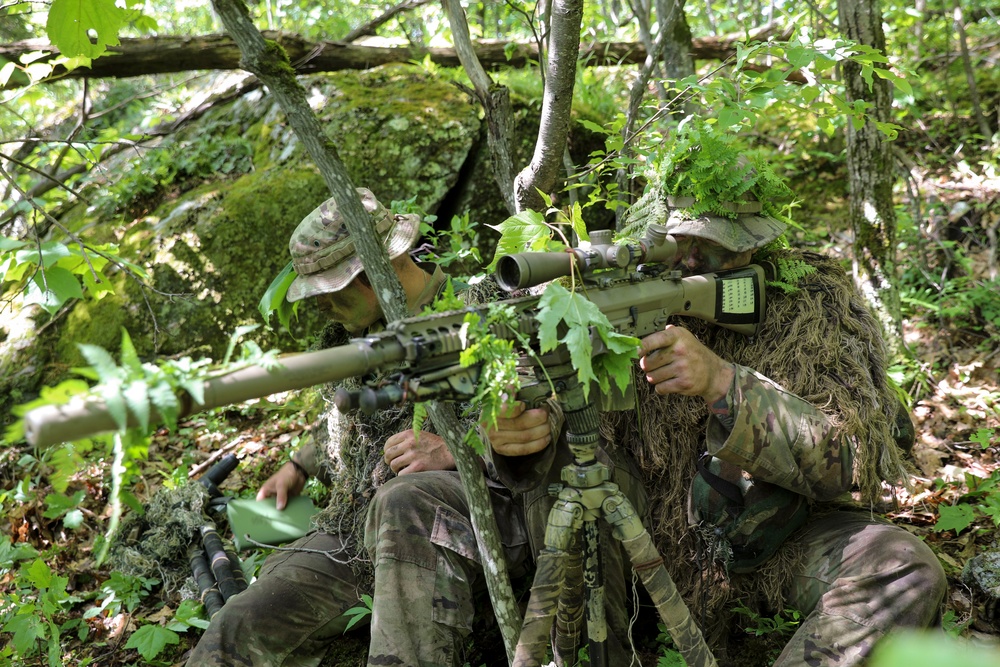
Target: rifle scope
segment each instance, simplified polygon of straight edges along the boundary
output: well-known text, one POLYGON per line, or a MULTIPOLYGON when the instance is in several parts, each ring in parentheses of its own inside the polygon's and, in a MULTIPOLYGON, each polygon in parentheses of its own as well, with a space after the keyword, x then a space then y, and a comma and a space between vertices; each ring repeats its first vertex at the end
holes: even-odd
POLYGON ((496 263, 495 278, 502 288, 509 291, 535 286, 571 274, 575 265, 583 276, 589 276, 602 269, 621 269, 641 263, 666 263, 676 255, 676 242, 662 225, 650 224, 647 229, 645 235, 635 243, 612 243, 612 230, 598 230, 591 233, 588 247, 567 248, 564 252, 526 252, 502 256, 496 263))
POLYGON ((538 285, 557 278, 570 275, 572 268, 572 262, 574 255, 569 252, 525 252, 501 257, 496 266, 495 277, 499 285, 504 289, 509 291, 538 285))

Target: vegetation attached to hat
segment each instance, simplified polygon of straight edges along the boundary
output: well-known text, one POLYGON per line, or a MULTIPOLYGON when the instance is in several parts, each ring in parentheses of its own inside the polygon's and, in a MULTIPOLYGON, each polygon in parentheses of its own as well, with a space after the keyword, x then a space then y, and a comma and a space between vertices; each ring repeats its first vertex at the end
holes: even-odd
POLYGON ((737 203, 756 200, 762 204, 761 215, 776 219, 787 224, 792 224, 788 214, 793 193, 760 153, 745 146, 737 136, 717 131, 707 122, 689 117, 678 126, 657 155, 648 178, 652 188, 658 190, 661 197, 694 198, 693 206, 683 208, 682 215, 692 218, 707 214, 735 219, 740 213, 726 207, 726 203, 737 203))

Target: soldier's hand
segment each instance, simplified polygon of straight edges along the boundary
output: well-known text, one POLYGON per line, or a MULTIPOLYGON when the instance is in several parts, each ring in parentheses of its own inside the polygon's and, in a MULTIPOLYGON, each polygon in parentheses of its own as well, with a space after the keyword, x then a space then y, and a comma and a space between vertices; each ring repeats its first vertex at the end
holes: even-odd
POLYGON ((669 324, 663 331, 656 332, 642 339, 640 345, 640 367, 645 371, 647 381, 654 386, 657 394, 680 394, 690 396, 700 396, 710 404, 724 397, 727 393, 735 373, 733 366, 719 357, 702 343, 689 330, 669 324))
POLYGON ((397 476, 415 472, 438 470, 455 470, 455 462, 442 437, 425 431, 415 434, 412 428, 387 438, 384 448, 384 460, 397 476))
POLYGON ((265 481, 256 496, 257 500, 262 500, 271 496, 276 496, 276 509, 282 510, 286 507, 288 498, 300 495, 305 486, 307 479, 298 468, 290 462, 286 462, 278 471, 265 481))
POLYGON ((519 400, 504 406, 501 417, 497 419, 496 426, 488 429, 486 434, 494 451, 505 456, 524 456, 536 453, 545 449, 551 441, 552 437, 549 421, 549 410, 545 406, 526 410, 526 405, 519 400))

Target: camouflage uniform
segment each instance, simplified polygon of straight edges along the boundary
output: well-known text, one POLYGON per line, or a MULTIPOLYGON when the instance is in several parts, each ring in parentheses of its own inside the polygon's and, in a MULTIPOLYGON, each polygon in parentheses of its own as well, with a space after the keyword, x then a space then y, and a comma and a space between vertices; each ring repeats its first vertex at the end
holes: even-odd
MULTIPOLYGON (((945 590, 944 572, 931 550, 913 535, 878 518, 852 501, 850 492, 865 467, 880 465, 869 456, 858 462, 858 452, 883 451, 895 446, 885 425, 897 411, 890 392, 871 388, 885 377, 880 340, 870 336, 877 328, 837 263, 815 255, 783 251, 820 268, 814 276, 804 279, 797 295, 769 289, 764 331, 751 340, 697 320, 677 318, 674 323, 688 328, 717 355, 733 363, 736 374, 727 397, 709 409, 701 398, 657 395, 639 372, 635 386, 639 410, 602 415, 603 445, 618 462, 636 456, 649 494, 649 525, 666 564, 696 618, 732 607, 730 598, 747 592, 761 596, 770 584, 778 589, 769 602, 798 608, 805 618, 776 665, 859 665, 878 639, 897 626, 923 627, 934 621, 945 590), (700 468, 708 467, 743 496, 738 507, 717 492, 697 493, 700 468), (848 414, 850 405, 872 400, 873 395, 881 402, 869 413, 848 414), (788 335, 814 325, 814 341, 788 335), (796 394, 767 376, 772 374, 796 385, 796 394), (878 430, 857 423, 882 419, 878 430), (854 354, 853 365, 840 360, 854 354), (871 328, 855 328, 859 320, 871 328), (845 315, 836 309, 847 303, 845 315)), ((554 446, 526 461, 494 456, 502 482, 527 488, 554 474, 554 446)), ((543 515, 527 509, 532 536, 544 526, 543 515)))
MULTIPOLYGON (((458 471, 416 472, 389 480, 376 491, 370 505, 365 544, 375 568, 374 592, 358 566, 358 546, 351 534, 317 531, 274 552, 265 562, 256 581, 246 591, 231 598, 215 616, 188 660, 190 667, 227 666, 318 666, 332 641, 343 634, 350 619, 342 613, 358 605, 362 594, 374 593, 375 603, 371 623, 371 664, 450 665, 471 625, 473 596, 484 587, 476 543, 458 471)), ((529 558, 522 510, 505 487, 488 479, 491 500, 512 576, 525 572, 529 558)), ((324 453, 313 440, 292 457, 313 476, 329 481, 324 453)), ((446 277, 438 267, 421 265, 433 274, 419 311, 443 286, 446 277)), ((346 439, 358 439, 359 424, 336 421, 341 450, 352 447, 346 439)), ((409 428, 408 413, 400 417, 392 432, 409 428)))

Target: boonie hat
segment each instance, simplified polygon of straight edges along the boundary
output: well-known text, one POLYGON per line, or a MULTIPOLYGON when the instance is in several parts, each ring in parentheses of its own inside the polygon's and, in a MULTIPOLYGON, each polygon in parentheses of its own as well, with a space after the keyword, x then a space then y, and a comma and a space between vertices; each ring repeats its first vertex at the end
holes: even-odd
POLYGON ((683 209, 693 205, 694 197, 667 198, 670 212, 665 223, 668 234, 693 236, 712 240, 730 251, 739 252, 760 248, 781 235, 788 225, 770 217, 759 215, 761 208, 760 202, 730 202, 722 205, 737 214, 734 219, 707 214, 689 218, 684 215, 683 209))
MULTIPOLYGON (((295 229, 289 242, 289 249, 296 275, 285 296, 290 303, 321 294, 337 292, 347 286, 364 268, 356 252, 355 245, 344 222, 334 198, 330 198, 313 210, 295 229)), ((356 188, 378 237, 382 240, 390 260, 410 250, 418 238, 420 218, 414 214, 393 216, 375 197, 372 192, 364 188, 356 188)))

